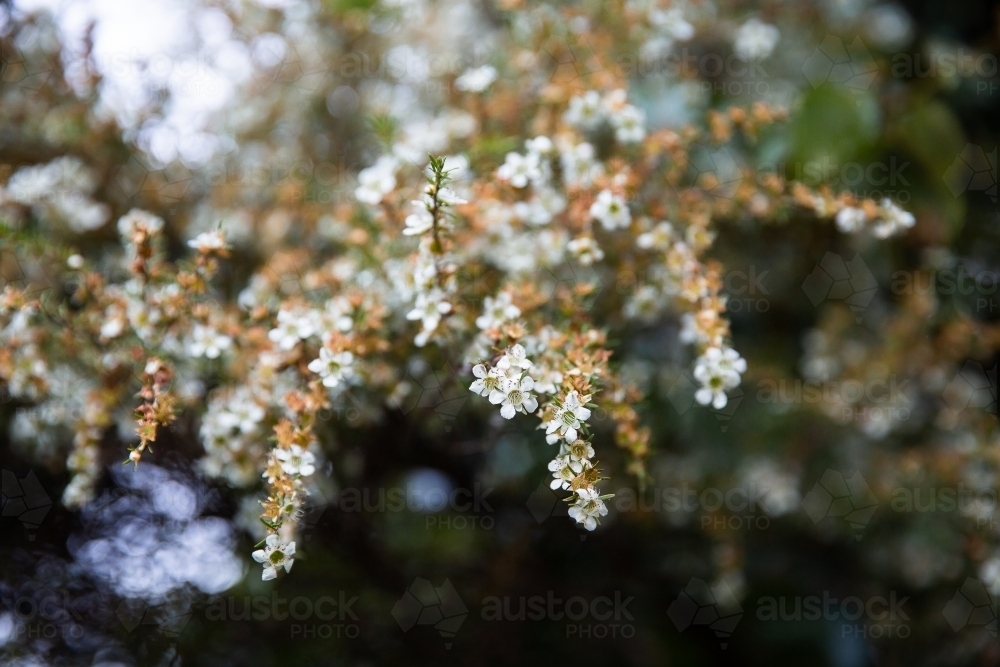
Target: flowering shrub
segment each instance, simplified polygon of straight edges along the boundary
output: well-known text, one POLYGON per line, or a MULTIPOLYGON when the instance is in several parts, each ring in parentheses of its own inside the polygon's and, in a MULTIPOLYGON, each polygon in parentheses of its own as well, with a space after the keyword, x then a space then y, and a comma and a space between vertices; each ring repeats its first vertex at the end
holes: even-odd
MULTIPOLYGON (((721 40, 745 68, 772 62, 772 82, 790 81, 782 44, 809 31, 808 11, 791 7, 783 18, 746 13, 741 3, 620 3, 533 7, 514 0, 484 12, 466 3, 384 3, 309 24, 326 10, 243 7, 246 34, 260 40, 283 30, 307 43, 297 69, 342 59, 349 40, 360 50, 407 66, 358 74, 341 67, 316 88, 282 74, 258 52, 232 103, 193 139, 217 146, 212 156, 168 155, 151 176, 165 181, 171 163, 193 169, 191 190, 173 203, 164 188, 133 197, 113 189, 131 163, 96 151, 105 146, 135 158, 156 149, 148 125, 99 114, 102 90, 74 65, 40 91, 5 91, 3 114, 47 147, 22 159, 4 146, 0 157, 10 168, 0 195, 5 265, 0 307, 0 382, 18 409, 9 416, 10 437, 25 455, 67 473, 61 504, 79 510, 96 500, 111 458, 141 469, 178 441, 198 440, 192 462, 203 475, 260 503, 264 535, 251 554, 264 581, 291 574, 294 559, 310 554, 301 531, 317 479, 345 466, 342 443, 393 415, 417 384, 409 371, 418 361, 458 376, 470 398, 458 428, 474 439, 507 428, 529 429, 571 521, 592 532, 612 513, 622 470, 640 490, 706 462, 667 454, 672 433, 659 413, 665 394, 650 383, 650 358, 673 380, 669 402, 721 412, 740 404, 746 378, 760 384, 799 366, 798 380, 862 384, 890 376, 916 380, 887 407, 869 395, 794 402, 814 421, 786 439, 818 439, 793 454, 734 453, 731 477, 766 488, 768 518, 801 512, 804 472, 849 451, 881 493, 919 468, 955 478, 948 466, 993 469, 996 457, 983 450, 995 424, 948 401, 945 388, 967 359, 995 351, 995 327, 962 312, 938 311, 932 295, 914 293, 871 307, 880 323, 862 332, 853 328, 870 302, 854 265, 820 263, 801 286, 820 313, 801 344, 796 335, 765 343, 731 326, 731 272, 746 266, 740 239, 763 238, 792 264, 824 242, 889 257, 899 247, 932 251, 946 242, 944 207, 919 200, 914 205, 765 167, 766 155, 793 141, 823 145, 802 122, 817 98, 852 118, 865 103, 823 87, 740 98, 695 95, 711 77, 679 67, 669 85, 687 95, 681 115, 665 116, 653 92, 628 64, 663 63, 682 49, 721 40), (279 160, 305 165, 338 151, 357 162, 259 186, 246 178, 212 178, 210 158, 239 170, 279 160), (359 416, 354 425, 330 422, 330 409, 350 401, 359 416), (919 435, 899 410, 927 406, 919 435), (839 440, 817 435, 832 423, 851 431, 839 440), (478 57, 453 67, 456 57, 466 47, 478 57), (339 194, 332 202, 316 198, 324 187, 339 194)), ((723 536, 712 567, 742 585, 740 546, 723 536)), ((975 568, 999 559, 992 534, 959 558, 975 568)), ((42 17, 23 18, 11 31, 51 30, 42 17)), ((142 113, 166 127, 169 108, 151 102, 142 113)), ((790 420, 788 404, 776 406, 770 417, 790 420)), ((802 299, 798 284, 777 299, 802 299)), ((768 316, 793 318, 791 305, 768 316)))

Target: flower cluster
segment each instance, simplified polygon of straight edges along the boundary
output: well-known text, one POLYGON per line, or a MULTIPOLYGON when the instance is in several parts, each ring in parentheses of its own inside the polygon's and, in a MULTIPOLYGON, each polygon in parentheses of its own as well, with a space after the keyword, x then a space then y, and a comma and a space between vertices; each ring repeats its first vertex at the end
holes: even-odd
POLYGON ((510 420, 518 413, 533 414, 538 408, 537 398, 531 393, 534 388, 534 379, 527 373, 533 364, 527 357, 523 346, 516 344, 506 351, 499 359, 494 367, 488 368, 483 364, 477 364, 473 369, 473 373, 477 378, 470 387, 471 391, 487 397, 492 404, 501 406, 501 416, 510 420))
POLYGON ((915 218, 912 214, 902 209, 891 200, 885 197, 877 208, 870 204, 863 207, 845 206, 837 213, 835 218, 837 227, 842 233, 850 233, 857 232, 863 229, 871 222, 871 231, 874 236, 883 239, 897 234, 914 226, 915 218))

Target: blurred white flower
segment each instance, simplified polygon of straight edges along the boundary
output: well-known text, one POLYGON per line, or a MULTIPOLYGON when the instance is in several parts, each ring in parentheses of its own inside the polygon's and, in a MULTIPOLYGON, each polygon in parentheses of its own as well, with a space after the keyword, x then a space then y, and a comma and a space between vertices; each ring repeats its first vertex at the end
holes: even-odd
POLYGON ((734 51, 739 58, 745 61, 765 59, 772 53, 780 37, 780 31, 775 26, 761 22, 754 18, 747 21, 737 30, 734 45, 734 51))
POLYGON ((471 68, 466 71, 456 79, 455 85, 458 90, 473 92, 483 92, 497 79, 497 71, 493 66, 486 65, 476 68, 471 68))

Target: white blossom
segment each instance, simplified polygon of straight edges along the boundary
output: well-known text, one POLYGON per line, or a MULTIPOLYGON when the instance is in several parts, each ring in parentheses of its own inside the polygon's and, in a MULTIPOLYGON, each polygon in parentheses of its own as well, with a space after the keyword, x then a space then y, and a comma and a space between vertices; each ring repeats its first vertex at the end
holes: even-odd
POLYGON ((680 41, 688 41, 693 37, 695 32, 694 27, 690 23, 686 21, 680 8, 674 7, 665 10, 654 7, 649 14, 650 23, 664 32, 670 39, 674 39, 680 41))
POLYGON ((605 256, 603 251, 592 237, 586 236, 571 240, 567 245, 567 249, 583 266, 589 266, 598 261, 602 260, 605 256))
POLYGON ((746 371, 746 362, 733 348, 721 348, 713 346, 707 349, 697 361, 694 373, 695 378, 703 385, 695 392, 695 399, 702 405, 712 404, 715 409, 720 409, 726 406, 728 399, 725 391, 739 386, 741 379, 740 374, 746 371))
POLYGON ((290 571, 294 562, 295 546, 294 541, 284 545, 276 534, 271 534, 266 538, 264 549, 254 551, 251 556, 258 562, 264 565, 262 580, 266 581, 275 579, 277 575, 277 569, 283 567, 286 572, 290 571))
POLYGON ((526 356, 526 349, 520 344, 516 344, 507 350, 503 357, 497 362, 497 367, 505 371, 509 369, 518 369, 527 370, 532 367, 532 362, 526 356))
POLYGON ((582 129, 591 129, 597 126, 604 118, 600 94, 592 90, 581 95, 573 97, 570 101, 569 106, 564 115, 564 120, 569 124, 582 129))
POLYGON ((289 448, 276 448, 274 451, 274 456, 281 464, 282 469, 285 474, 290 475, 311 476, 315 471, 315 456, 310 452, 298 444, 294 444, 289 448))
POLYGON ((625 105, 622 109, 610 115, 609 119, 615 130, 615 138, 622 143, 635 143, 641 141, 646 135, 645 125, 646 119, 645 112, 632 105, 625 105))
POLYGON ((562 438, 571 443, 577 440, 578 432, 582 423, 591 417, 591 411, 581 403, 578 392, 571 390, 562 403, 555 411, 551 420, 543 424, 546 428, 546 438, 549 444, 553 444, 562 438))
POLYGON ((501 405, 501 416, 507 419, 511 419, 518 412, 525 414, 533 413, 537 408, 538 404, 534 396, 530 393, 534 385, 533 379, 526 375, 505 378, 498 389, 491 391, 489 398, 490 402, 496 405, 501 405))
POLYGON ((374 165, 361 171, 358 175, 359 186, 355 189, 355 196, 359 201, 372 205, 378 205, 385 196, 393 191, 396 187, 396 173, 400 163, 392 156, 381 156, 374 165))
POLYGON ((520 316, 521 312, 512 302, 512 295, 505 291, 500 293, 495 297, 485 297, 484 302, 483 314, 477 317, 475 322, 478 329, 485 330, 499 326, 520 316))
POLYGON ((354 374, 352 367, 354 359, 353 355, 350 351, 333 352, 323 346, 319 352, 319 357, 311 361, 308 366, 309 371, 319 374, 322 378, 322 384, 330 389, 336 387, 354 374))
POLYGON ((507 378, 506 373, 500 369, 496 368, 487 369, 484 364, 477 364, 472 369, 473 375, 477 378, 470 387, 471 391, 487 398, 494 391, 499 390, 503 381, 507 378))
POLYGON ((193 239, 188 241, 188 246, 195 249, 201 253, 207 253, 212 251, 226 249, 226 244, 225 237, 221 231, 212 231, 208 232, 203 232, 199 234, 193 239))
POLYGON ((413 201, 414 210, 405 220, 405 227, 402 234, 409 236, 423 234, 432 229, 434 223, 434 219, 432 213, 427 208, 422 201, 413 201))
POLYGON ((760 60, 766 58, 772 53, 780 37, 780 32, 775 26, 764 23, 755 18, 747 21, 737 31, 734 44, 734 50, 737 56, 743 61, 760 60))
POLYGON ((862 209, 848 206, 841 209, 837 214, 835 220, 837 228, 844 233, 850 233, 862 230, 868 218, 862 209))
POLYGON ((118 231, 124 239, 129 239, 135 234, 138 229, 143 229, 150 234, 156 234, 162 230, 164 223, 163 219, 140 209, 132 209, 120 218, 117 224, 118 231))
POLYGON ((913 227, 915 223, 915 217, 910 213, 902 209, 889 199, 886 198, 881 201, 881 214, 882 218, 876 223, 873 229, 873 234, 879 238, 887 238, 906 229, 913 227))
POLYGON ((598 491, 592 488, 582 488, 577 491, 577 498, 575 502, 568 510, 569 515, 589 531, 595 530, 600 517, 608 515, 608 511, 598 491))
POLYGON ((497 169, 497 178, 507 181, 515 188, 525 188, 529 182, 542 182, 546 180, 540 157, 532 152, 525 156, 515 152, 509 152, 506 156, 504 164, 497 169))
POLYGON ((575 460, 568 455, 556 457, 548 463, 548 468, 553 474, 554 479, 550 484, 550 488, 554 490, 560 489, 564 490, 568 490, 573 479, 583 471, 584 465, 581 461, 575 460))
POLYGON ((433 288, 429 291, 418 294, 413 308, 405 315, 408 320, 420 320, 424 329, 415 337, 415 342, 420 348, 428 342, 430 336, 436 329, 440 322, 442 315, 446 314, 451 311, 452 307, 443 291, 437 288, 433 288))
POLYGON ((608 190, 602 190, 595 201, 591 206, 589 212, 592 217, 600 222, 603 227, 609 231, 618 228, 627 228, 631 222, 631 216, 628 206, 622 198, 608 190))
POLYGON ((586 141, 575 145, 562 145, 560 153, 560 160, 564 183, 568 186, 589 187, 597 176, 603 173, 603 166, 596 160, 594 147, 586 141))
POLYGON ((268 336, 271 341, 276 342, 282 350, 291 350, 302 340, 308 338, 316 333, 314 319, 305 314, 286 310, 280 310, 277 317, 278 326, 268 332, 268 336))
POLYGON ((636 244, 639 248, 665 251, 669 249, 673 242, 673 226, 668 222, 664 221, 659 223, 651 230, 643 233, 638 236, 636 240, 636 244))
POLYGON ((215 359, 219 357, 221 352, 229 348, 232 342, 232 338, 221 334, 213 328, 204 325, 196 324, 192 332, 191 340, 188 345, 188 353, 194 357, 205 357, 211 359, 215 359))
POLYGON ((485 65, 480 67, 468 69, 455 80, 455 87, 459 90, 473 92, 483 92, 497 79, 497 72, 495 68, 489 65, 485 65))

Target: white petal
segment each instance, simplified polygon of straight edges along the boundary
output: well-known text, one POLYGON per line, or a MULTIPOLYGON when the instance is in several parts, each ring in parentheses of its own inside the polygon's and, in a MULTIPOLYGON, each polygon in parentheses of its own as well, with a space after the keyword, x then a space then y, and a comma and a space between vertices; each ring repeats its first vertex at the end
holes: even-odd
POLYGON ((696 391, 695 395, 695 399, 699 404, 703 405, 707 405, 712 401, 713 397, 713 393, 711 389, 706 387, 704 387, 696 391))

